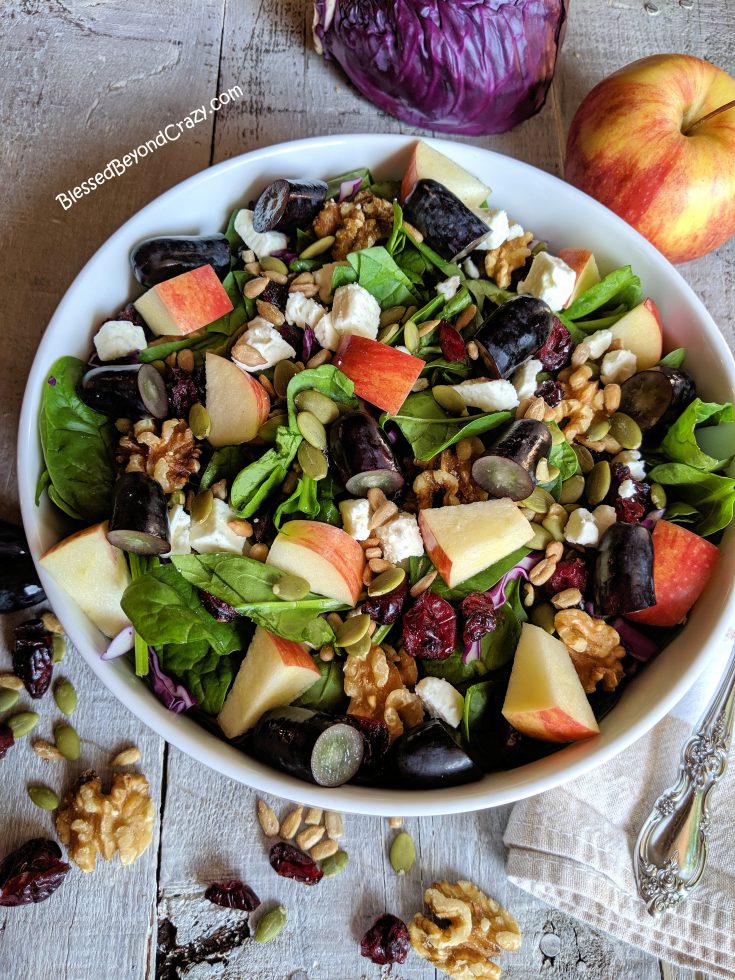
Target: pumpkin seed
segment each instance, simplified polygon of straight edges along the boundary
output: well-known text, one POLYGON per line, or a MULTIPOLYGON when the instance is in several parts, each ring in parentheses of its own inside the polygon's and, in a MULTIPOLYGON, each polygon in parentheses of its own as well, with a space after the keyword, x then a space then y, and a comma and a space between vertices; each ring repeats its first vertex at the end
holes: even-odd
POLYGON ((541 628, 551 635, 555 632, 554 622, 556 611, 552 605, 548 602, 544 602, 531 608, 529 612, 529 617, 533 625, 541 628))
POLYGON ((325 877, 334 877, 342 873, 345 869, 349 860, 348 854, 341 850, 330 856, 324 859, 321 864, 321 869, 325 877))
POLYGON ((39 721, 39 715, 31 710, 18 713, 7 719, 6 723, 10 727, 15 740, 28 734, 35 728, 39 721))
POLYGON ((294 361, 285 359, 278 362, 275 367, 273 377, 273 386, 277 395, 281 398, 285 398, 287 393, 287 386, 291 379, 299 372, 294 361))
POLYGON ((51 811, 57 809, 59 805, 59 799, 56 793, 46 786, 37 785, 28 787, 28 794, 33 803, 42 809, 51 811))
POLYGON ((295 398, 295 405, 301 411, 307 411, 314 415, 322 424, 326 425, 335 421, 339 416, 339 410, 335 402, 320 391, 311 389, 300 392, 295 398))
POLYGON ((394 840, 391 846, 389 854, 389 858, 391 866, 398 875, 402 875, 410 871, 415 861, 415 846, 412 837, 405 831, 401 831, 394 840))
POLYGON ((585 434, 586 439, 592 442, 596 442, 605 438, 608 434, 610 430, 610 419, 599 419, 592 422, 589 428, 585 434))
POLYGON ((299 259, 307 259, 314 258, 323 254, 331 248, 335 241, 335 236, 329 235, 316 241, 303 250, 299 255, 299 259))
POLYGON ((272 256, 264 256, 259 261, 262 269, 282 274, 283 275, 287 275, 289 270, 285 263, 279 258, 272 256))
POLYGON ((574 443, 572 447, 577 457, 582 473, 586 475, 592 470, 595 464, 594 459, 590 451, 584 446, 574 443))
POLYGON ((397 335, 400 329, 399 324, 395 323, 388 326, 379 331, 377 338, 379 342, 389 344, 397 335))
POLYGON ((0 689, 4 688, 16 691, 21 691, 24 687, 22 680, 13 673, 5 672, 0 673, 0 689))
POLYGON ((650 495, 652 503, 655 509, 665 509, 667 502, 667 497, 664 488, 658 484, 652 484, 650 488, 650 495))
POLYGON ((323 424, 310 411, 302 411, 297 414, 296 420, 298 429, 305 440, 316 449, 322 450, 326 448, 327 442, 326 432, 323 424))
POLYGON ((158 359, 151 362, 153 367, 162 375, 165 375, 167 371, 167 364, 162 360, 158 359))
POLYGON ((271 941, 277 937, 284 929, 287 919, 287 914, 283 906, 278 906, 265 913, 259 920, 255 929, 254 940, 260 943, 266 943, 271 941))
POLYGON ((401 322, 400 321, 406 311, 406 306, 396 306, 387 309, 381 312, 379 321, 381 329, 382 328, 401 322))
POLYGON ((553 464, 549 464, 548 467, 549 480, 553 482, 555 480, 559 477, 561 471, 560 471, 559 467, 553 464))
POLYGON ((546 529, 552 536, 555 541, 563 541, 564 537, 563 532, 568 516, 567 514, 564 519, 559 516, 547 517, 542 521, 542 527, 546 529))
POLYGON ((358 642, 368 634, 371 619, 369 615, 364 613, 359 615, 348 618, 335 630, 335 639, 338 645, 342 647, 348 647, 358 642))
POLYGON ((418 328, 416 324, 413 320, 409 320, 404 327, 404 343, 409 352, 413 354, 420 348, 420 337, 418 328))
POLYGON ((189 427, 196 439, 204 439, 209 435, 211 428, 211 419, 207 410, 200 402, 193 404, 189 412, 188 421, 189 427))
POLYGON ((193 522, 200 523, 206 522, 212 510, 214 497, 211 489, 207 488, 197 493, 193 500, 191 507, 191 516, 193 522))
POLYGON ((350 656, 356 657, 360 659, 364 658, 370 651, 372 644, 371 634, 368 632, 359 640, 344 648, 346 653, 350 656))
POLYGON ((640 428, 633 418, 623 413, 617 412, 612 417, 610 421, 610 433, 615 440, 625 449, 631 450, 639 448, 642 442, 642 433, 640 428))
POLYGON ((63 636, 54 636, 52 642, 52 661, 54 664, 62 662, 67 653, 66 638, 63 636))
POLYGON ((6 688, 0 688, 0 713, 4 712, 15 706, 15 705, 19 699, 19 693, 18 691, 6 688))
POLYGON ((554 425, 550 427, 552 446, 560 445, 566 441, 564 434, 558 426, 559 425, 554 425))
POLYGON ((396 588, 401 585, 405 578, 405 570, 401 567, 396 566, 378 575, 369 585, 367 590, 369 596, 374 597, 382 596, 391 592, 396 588))
POLYGON ((284 574, 272 585, 272 592, 284 601, 301 601, 310 591, 310 585, 307 580, 298 576, 289 574, 284 574))
POLYGON ((285 425, 287 417, 285 413, 275 415, 268 419, 261 427, 258 431, 258 437, 267 442, 275 442, 277 435, 277 431, 279 427, 285 425))
POLYGON ((533 523, 532 527, 534 534, 532 538, 525 546, 533 550, 543 551, 546 547, 553 539, 551 533, 541 525, 533 523))
POLYGON ((593 468, 587 477, 586 484, 586 494, 588 502, 593 505, 601 504, 610 489, 611 477, 610 463, 604 460, 595 464, 593 468))
POLYGON ((579 475, 574 475, 562 483, 559 500, 561 504, 574 503, 583 495, 585 488, 585 481, 583 476, 579 475))
POLYGON ((56 728, 54 734, 56 747, 67 760, 72 761, 76 761, 80 755, 80 742, 78 734, 73 727, 67 724, 62 724, 56 728))
POLYGON ((171 493, 168 499, 168 503, 170 507, 179 506, 184 506, 186 498, 184 492, 179 490, 171 493))
POLYGON ((541 487, 537 486, 525 500, 521 501, 521 505, 539 514, 543 514, 547 513, 550 507, 554 502, 553 496, 541 487))
POLYGON ((77 706, 77 695, 73 684, 67 679, 61 679, 54 687, 53 695, 56 704, 59 709, 64 715, 69 716, 73 713, 77 706))
POLYGON ((324 479, 328 472, 328 463, 326 457, 322 451, 314 447, 304 440, 300 443, 297 454, 298 461, 305 475, 316 481, 324 479))
POLYGON ((465 404, 461 396, 452 386, 444 385, 436 385, 431 390, 435 401, 443 408, 451 414, 456 415, 461 415, 465 410, 465 404))

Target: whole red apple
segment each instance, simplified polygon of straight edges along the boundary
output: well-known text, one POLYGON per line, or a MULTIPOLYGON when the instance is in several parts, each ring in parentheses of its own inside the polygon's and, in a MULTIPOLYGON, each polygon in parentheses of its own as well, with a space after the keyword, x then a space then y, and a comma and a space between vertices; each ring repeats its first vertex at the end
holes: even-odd
POLYGON ((616 212, 644 235, 673 262, 682 262, 705 254, 735 235, 735 78, 704 60, 687 55, 663 54, 638 60, 603 80, 586 96, 576 113, 569 132, 566 151, 565 178, 616 212))

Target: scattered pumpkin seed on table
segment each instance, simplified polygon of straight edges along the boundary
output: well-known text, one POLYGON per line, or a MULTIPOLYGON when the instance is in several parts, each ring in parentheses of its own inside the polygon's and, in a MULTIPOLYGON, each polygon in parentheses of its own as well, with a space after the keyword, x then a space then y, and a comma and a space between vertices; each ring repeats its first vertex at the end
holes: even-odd
POLYGON ((67 760, 71 761, 75 761, 79 758, 81 750, 79 736, 73 727, 67 724, 63 724, 56 727, 54 734, 56 747, 67 760))
POLYGON ((19 691, 7 688, 0 688, 0 713, 4 712, 15 706, 19 699, 19 691))
POLYGON ((39 721, 39 716, 36 712, 30 711, 23 711, 12 716, 5 721, 10 728, 15 739, 26 736, 35 728, 39 721))
POLYGON ((48 787, 40 785, 29 786, 27 791, 30 798, 35 805, 42 809, 51 811, 57 809, 60 801, 56 793, 48 787))
POLYGON ((54 635, 52 642, 52 662, 55 664, 62 662, 66 655, 67 649, 66 639, 65 636, 59 635, 54 635))
POLYGON ((321 862, 321 869, 325 877, 334 877, 342 873, 345 869, 349 860, 348 854, 344 851, 340 850, 325 859, 321 862))
POLYGON ((391 866, 398 875, 402 875, 410 871, 415 861, 415 846, 412 837, 405 831, 401 831, 396 837, 393 842, 390 849, 389 858, 391 866))
POLYGON ((263 943, 269 942, 276 938, 284 929, 287 919, 287 914, 284 906, 277 906, 266 913, 259 919, 255 931, 254 938, 256 942, 263 943))
POLYGON ((53 690, 53 696, 56 704, 59 709, 64 715, 69 716, 73 713, 77 706, 77 696, 76 691, 72 683, 68 679, 64 678, 58 681, 53 690))

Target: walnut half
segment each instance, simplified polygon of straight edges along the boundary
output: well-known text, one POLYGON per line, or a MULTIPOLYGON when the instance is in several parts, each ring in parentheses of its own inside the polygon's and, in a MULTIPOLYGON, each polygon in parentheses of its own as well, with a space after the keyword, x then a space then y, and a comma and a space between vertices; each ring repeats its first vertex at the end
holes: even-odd
POLYGON ((347 711, 351 714, 384 721, 393 740, 401 735, 405 728, 411 728, 423 720, 424 711, 420 698, 405 686, 404 677, 415 683, 416 675, 408 673, 409 665, 403 662, 406 655, 398 655, 389 662, 385 650, 375 644, 365 658, 347 656, 344 668, 344 691, 351 698, 347 711))
POLYGON ((625 673, 620 662, 625 655, 625 649, 620 643, 620 637, 616 630, 601 619, 595 619, 579 608, 561 610, 555 616, 554 625, 561 639, 565 644, 586 693, 592 693, 600 682, 605 691, 614 691, 625 673))
POLYGON ((521 945, 521 934, 517 922, 508 912, 469 881, 460 881, 455 884, 440 880, 425 891, 424 899, 431 915, 418 913, 409 925, 411 943, 415 951, 434 966, 456 980, 497 979, 502 971, 492 959, 503 951, 516 951, 521 945))
POLYGON ((165 494, 183 489, 192 475, 198 472, 201 449, 196 443, 194 436, 186 421, 178 419, 167 419, 162 423, 160 435, 156 432, 157 426, 153 419, 146 418, 136 422, 131 432, 120 438, 118 462, 125 464, 125 472, 143 472, 159 483, 165 494))

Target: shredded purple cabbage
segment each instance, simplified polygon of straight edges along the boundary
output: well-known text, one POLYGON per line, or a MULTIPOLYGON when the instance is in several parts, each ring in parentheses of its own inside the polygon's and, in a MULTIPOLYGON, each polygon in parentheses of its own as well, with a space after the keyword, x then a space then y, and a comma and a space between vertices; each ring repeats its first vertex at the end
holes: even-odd
POLYGON ((618 633, 622 643, 630 655, 641 662, 647 662, 659 652, 660 648, 651 638, 643 633, 625 619, 617 617, 610 624, 618 633))
POLYGON ((272 257, 281 259, 283 261, 288 264, 292 261, 297 258, 297 254, 289 249, 285 248, 271 253, 272 257))
POLYGON ((481 638, 478 638, 464 645, 462 661, 465 664, 481 659, 481 638))
POLYGON ((341 182, 338 200, 338 204, 350 198, 356 194, 364 177, 359 177, 357 178, 349 179, 341 182))
POLYGON ((656 510, 650 511, 640 523, 649 530, 652 530, 655 525, 663 516, 665 512, 665 509, 656 510))
POLYGON ((197 701, 182 684, 176 682, 161 670, 158 658, 153 648, 149 647, 149 664, 151 672, 151 686, 154 693, 167 709, 175 713, 182 713, 195 705, 197 701))
POLYGON ((317 340, 315 333, 311 326, 306 324, 304 328, 302 339, 302 353, 301 358, 304 363, 311 358, 314 351, 314 348, 319 346, 317 340))

